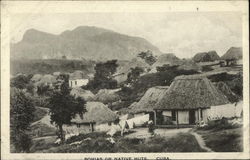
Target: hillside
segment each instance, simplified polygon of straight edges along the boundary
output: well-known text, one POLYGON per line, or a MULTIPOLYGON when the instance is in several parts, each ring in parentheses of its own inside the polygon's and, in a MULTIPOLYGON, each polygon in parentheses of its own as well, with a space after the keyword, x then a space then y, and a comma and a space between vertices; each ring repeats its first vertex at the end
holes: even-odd
POLYGON ((69 59, 80 59, 82 58, 96 60, 107 60, 114 59, 125 60, 129 60, 134 57, 141 51, 150 50, 155 54, 159 54, 161 53, 158 48, 152 45, 151 43, 144 39, 139 37, 134 37, 117 33, 113 31, 101 28, 85 26, 80 26, 75 29, 70 31, 66 31, 58 35, 51 34, 32 29, 26 31, 21 41, 17 43, 11 45, 11 59, 43 59, 52 58, 57 59, 65 56, 69 59))
POLYGON ((236 60, 241 59, 242 59, 242 48, 240 47, 232 47, 220 58, 227 60, 234 59, 238 59, 236 60))
POLYGON ((197 53, 193 58, 194 61, 197 62, 208 62, 213 61, 221 59, 220 58, 217 53, 216 51, 211 51, 207 52, 197 53))

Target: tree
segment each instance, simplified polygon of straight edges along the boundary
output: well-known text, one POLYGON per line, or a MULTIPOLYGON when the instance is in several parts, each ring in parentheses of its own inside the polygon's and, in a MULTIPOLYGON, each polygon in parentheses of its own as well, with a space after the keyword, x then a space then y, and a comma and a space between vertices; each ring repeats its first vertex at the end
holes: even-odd
POLYGON ((10 101, 10 130, 11 136, 10 134, 11 143, 14 144, 15 150, 15 152, 29 152, 29 149, 31 145, 31 140, 29 135, 28 134, 29 128, 32 121, 34 117, 33 112, 34 114, 35 109, 32 101, 25 92, 19 89, 13 88, 11 88, 10 101))
POLYGON ((138 57, 139 57, 145 60, 145 62, 149 64, 150 65, 154 64, 156 62, 156 58, 155 58, 150 50, 147 50, 149 51, 139 53, 137 56, 138 57))
POLYGON ((127 77, 127 81, 128 83, 132 83, 136 82, 139 78, 141 73, 145 72, 144 71, 143 68, 139 67, 134 67, 136 68, 131 68, 131 70, 128 74, 127 77))
POLYGON ((62 126, 65 124, 70 124, 72 119, 73 118, 74 118, 76 114, 80 114, 82 116, 85 111, 85 105, 86 103, 84 99, 80 98, 81 97, 75 98, 74 96, 70 95, 70 90, 67 82, 66 79, 64 81, 60 81, 62 80, 61 78, 66 78, 66 76, 62 76, 58 79, 58 83, 59 83, 58 87, 54 89, 51 96, 48 101, 48 106, 50 109, 50 115, 51 123, 55 123, 58 126, 59 130, 59 137, 63 143, 64 139, 64 135, 62 126))
POLYGON ((97 90, 106 88, 107 89, 113 89, 117 87, 117 82, 113 77, 112 75, 116 72, 117 66, 118 68, 117 60, 111 60, 104 63, 97 63, 95 67, 95 72, 94 79, 90 81, 86 87, 86 88, 91 90, 95 92, 97 90))
POLYGON ((31 77, 32 79, 32 75, 29 75, 27 76, 23 74, 21 74, 11 79, 11 81, 10 86, 13 87, 20 89, 26 89, 27 86, 30 82, 31 77))

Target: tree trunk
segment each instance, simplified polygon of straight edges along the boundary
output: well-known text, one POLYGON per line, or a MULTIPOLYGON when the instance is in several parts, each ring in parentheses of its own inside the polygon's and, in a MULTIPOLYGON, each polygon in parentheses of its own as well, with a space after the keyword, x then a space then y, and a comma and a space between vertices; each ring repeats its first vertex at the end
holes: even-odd
POLYGON ((65 134, 64 136, 62 125, 59 125, 59 131, 60 137, 62 144, 65 140, 65 134))

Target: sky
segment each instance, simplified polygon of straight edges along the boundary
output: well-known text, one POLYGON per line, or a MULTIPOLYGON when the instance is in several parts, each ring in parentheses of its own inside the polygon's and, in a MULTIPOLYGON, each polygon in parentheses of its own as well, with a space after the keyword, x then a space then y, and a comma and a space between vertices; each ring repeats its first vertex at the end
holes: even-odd
POLYGON ((140 12, 136 13, 128 12, 130 13, 110 13, 72 13, 68 14, 64 13, 36 14, 17 14, 11 17, 11 29, 10 33, 11 38, 11 42, 17 42, 21 40, 25 31, 31 28, 54 34, 59 34, 66 30, 72 30, 80 26, 94 26, 109 29, 120 33, 144 38, 157 47, 164 53, 174 53, 177 57, 184 58, 189 58, 200 52, 206 52, 214 49, 219 55, 223 55, 231 46, 242 47, 242 21, 241 14, 237 12, 174 12, 144 13, 140 12))

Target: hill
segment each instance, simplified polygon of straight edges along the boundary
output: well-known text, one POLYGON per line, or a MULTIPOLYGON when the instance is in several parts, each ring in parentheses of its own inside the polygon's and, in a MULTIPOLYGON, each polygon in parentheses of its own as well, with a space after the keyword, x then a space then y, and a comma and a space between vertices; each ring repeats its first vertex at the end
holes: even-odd
POLYGON ((228 60, 234 59, 239 60, 237 59, 242 59, 242 48, 240 47, 231 47, 221 58, 221 59, 228 60))
POLYGON ((193 58, 194 61, 197 62, 208 62, 213 61, 221 59, 220 58, 217 53, 216 51, 211 51, 207 52, 197 53, 193 58))
POLYGON ((65 56, 69 59, 80 59, 82 58, 94 60, 109 60, 113 59, 124 60, 129 60, 136 56, 139 52, 147 50, 151 50, 154 54, 159 54, 161 53, 158 48, 152 45, 151 43, 144 39, 139 37, 134 37, 122 34, 109 30, 101 28, 86 26, 80 26, 73 30, 69 31, 69 30, 57 35, 39 31, 34 29, 27 30, 24 35, 22 40, 19 42, 11 45, 11 58, 14 59, 57 59, 65 56))

